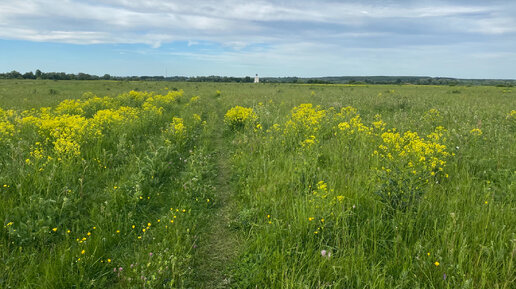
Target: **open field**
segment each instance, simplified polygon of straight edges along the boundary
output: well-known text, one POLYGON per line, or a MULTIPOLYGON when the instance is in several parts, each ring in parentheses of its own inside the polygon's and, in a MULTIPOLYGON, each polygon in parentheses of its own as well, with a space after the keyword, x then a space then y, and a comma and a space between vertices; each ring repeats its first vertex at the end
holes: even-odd
POLYGON ((514 288, 516 273, 516 88, 443 86, 246 84, 175 82, 1 80, 0 85, 0 209, 0 288, 508 288, 514 288))

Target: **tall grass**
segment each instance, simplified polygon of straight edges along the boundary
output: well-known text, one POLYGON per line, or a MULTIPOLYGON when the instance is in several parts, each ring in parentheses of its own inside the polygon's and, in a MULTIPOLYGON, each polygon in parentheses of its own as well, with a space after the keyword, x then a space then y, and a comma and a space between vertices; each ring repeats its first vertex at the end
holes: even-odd
MULTIPOLYGON (((255 126, 233 132, 234 151, 233 166, 241 209, 235 216, 235 221, 248 239, 245 251, 234 266, 235 287, 297 288, 510 288, 514 283, 515 228, 516 220, 513 213, 515 205, 516 154, 512 144, 515 140, 514 124, 509 109, 501 102, 488 104, 483 95, 474 99, 485 105, 462 103, 448 95, 414 96, 410 99, 390 89, 365 99, 348 99, 344 93, 341 102, 313 99, 324 106, 300 117, 301 129, 292 124, 299 113, 300 107, 278 113, 276 103, 252 106, 258 115, 255 126), (328 116, 338 110, 331 106, 342 107, 351 103, 358 109, 358 113, 370 121, 362 132, 357 124, 340 125, 328 116), (447 154, 438 154, 446 164, 434 166, 427 162, 436 149, 433 143, 442 145, 447 154), (405 148, 418 145, 426 146, 410 166, 405 153, 405 148), (395 129, 405 141, 398 141, 381 153, 395 129), (420 136, 405 147, 410 129, 420 136), (417 169, 418 158, 427 157, 417 169), (378 122, 380 118, 386 123, 384 128, 378 122), (316 111, 324 111, 325 117, 316 111)), ((424 90, 419 87, 403 88, 407 90, 424 90)))
POLYGON ((187 283, 191 275, 192 248, 198 224, 204 220, 206 207, 210 205, 205 200, 211 197, 212 189, 204 179, 210 168, 208 152, 199 140, 204 133, 202 116, 192 113, 198 110, 198 104, 182 99, 182 92, 170 92, 164 95, 132 91, 115 97, 100 98, 93 95, 78 101, 65 101, 53 108, 23 111, 1 111, 4 126, 11 125, 12 131, 2 136, 1 170, 2 202, 0 212, 4 227, 0 234, 2 266, 0 284, 5 288, 39 287, 43 288, 128 287, 139 286, 162 287, 178 287, 187 283))
POLYGON ((224 250, 238 252, 237 257, 220 269, 228 276, 219 287, 244 288, 513 288, 515 283, 516 225, 516 111, 516 93, 505 88, 475 87, 374 86, 133 82, 16 81, 1 81, 0 100, 0 217, 3 227, 0 231, 0 288, 202 288, 210 277, 205 260, 210 234, 225 222, 212 222, 224 205, 231 218, 228 228, 246 242, 235 248, 213 248, 226 257, 224 250), (219 203, 220 189, 230 190, 230 203, 219 203), (217 169, 223 164, 231 169, 222 173, 217 169))

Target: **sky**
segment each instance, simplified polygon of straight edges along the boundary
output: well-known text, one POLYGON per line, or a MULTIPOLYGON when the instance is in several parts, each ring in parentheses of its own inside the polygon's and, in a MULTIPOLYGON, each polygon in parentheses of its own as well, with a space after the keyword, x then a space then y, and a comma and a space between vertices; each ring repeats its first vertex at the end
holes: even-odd
POLYGON ((178 1, 152 0, 26 0, 22 1, 0 0, 0 72, 16 71, 23 72, 39 70, 48 72, 87 73, 99 75, 109 74, 119 76, 139 75, 188 76, 220 75, 225 76, 296 76, 300 77, 376 75, 516 79, 516 1, 510 0, 489 1, 467 0, 403 0, 399 1, 375 0, 336 1, 316 0, 200 0, 178 1))

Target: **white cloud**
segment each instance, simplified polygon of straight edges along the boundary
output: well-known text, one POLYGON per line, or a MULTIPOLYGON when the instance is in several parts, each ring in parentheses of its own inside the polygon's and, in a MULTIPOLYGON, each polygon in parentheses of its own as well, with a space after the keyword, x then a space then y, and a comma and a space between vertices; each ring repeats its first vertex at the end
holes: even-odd
POLYGON ((349 2, 315 1, 237 1, 233 0, 175 1, 160 1, 156 0, 140 1, 117 0, 93 1, 59 1, 28 0, 24 1, 0 1, 0 37, 10 39, 20 39, 36 41, 51 41, 73 43, 143 43, 158 47, 163 43, 180 40, 187 41, 210 41, 222 43, 237 43, 231 46, 237 49, 253 43, 298 41, 302 37, 311 37, 316 26, 317 38, 327 37, 330 41, 336 33, 372 37, 376 34, 403 34, 403 31, 387 31, 392 25, 401 22, 418 26, 423 31, 439 30, 446 27, 446 23, 440 23, 434 19, 442 18, 456 23, 455 28, 466 32, 477 32, 489 34, 515 33, 514 17, 499 6, 458 5, 445 2, 424 5, 417 2, 402 2, 405 4, 385 4, 373 1, 349 2))
POLYGON ((471 31, 478 32, 486 34, 495 34, 499 35, 512 33, 516 33, 516 18, 500 17, 501 18, 489 19, 482 19, 478 21, 471 27, 471 31))

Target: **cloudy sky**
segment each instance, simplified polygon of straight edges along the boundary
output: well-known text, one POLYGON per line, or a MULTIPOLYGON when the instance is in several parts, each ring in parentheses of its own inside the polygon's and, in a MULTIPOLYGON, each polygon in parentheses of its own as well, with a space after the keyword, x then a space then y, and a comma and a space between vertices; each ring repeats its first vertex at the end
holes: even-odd
POLYGON ((516 1, 510 0, 489 1, 467 0, 450 1, 408 0, 395 1, 385 0, 338 1, 314 0, 192 0, 188 1, 156 0, 26 0, 22 1, 0 0, 0 72, 15 70, 22 72, 35 70, 116 75, 215 75, 242 76, 258 74, 268 76, 406 75, 470 78, 499 78, 516 79, 516 1))

